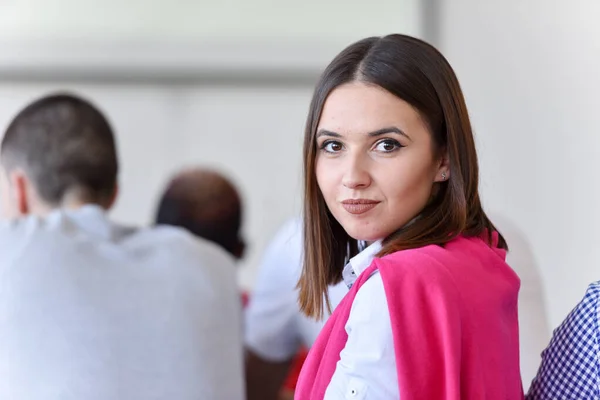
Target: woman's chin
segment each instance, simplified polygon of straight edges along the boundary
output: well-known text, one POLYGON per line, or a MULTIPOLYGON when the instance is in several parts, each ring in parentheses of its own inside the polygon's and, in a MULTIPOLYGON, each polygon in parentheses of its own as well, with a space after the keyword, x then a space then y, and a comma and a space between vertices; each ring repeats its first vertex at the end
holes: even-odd
POLYGON ((348 235, 355 240, 369 242, 374 242, 382 239, 387 236, 383 232, 372 230, 368 230, 363 227, 355 226, 357 227, 352 227, 344 228, 348 235))

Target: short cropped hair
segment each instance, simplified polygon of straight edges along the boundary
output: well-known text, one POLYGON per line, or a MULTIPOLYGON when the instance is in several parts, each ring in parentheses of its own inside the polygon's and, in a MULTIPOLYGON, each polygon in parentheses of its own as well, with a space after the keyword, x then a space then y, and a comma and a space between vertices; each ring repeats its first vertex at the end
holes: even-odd
POLYGON ((68 192, 76 191, 83 201, 95 203, 105 201, 113 196, 117 185, 118 161, 115 140, 111 126, 102 113, 88 101, 72 94, 60 93, 46 96, 35 101, 19 112, 8 127, 0 145, 0 155, 3 167, 8 171, 18 168, 22 169, 32 182, 42 200, 53 206, 60 205, 68 192))
POLYGON ((216 243, 236 257, 244 244, 241 237, 242 209, 241 198, 233 183, 220 173, 207 169, 197 168, 183 171, 178 174, 170 181, 159 202, 155 220, 156 224, 182 227, 195 235, 216 243))

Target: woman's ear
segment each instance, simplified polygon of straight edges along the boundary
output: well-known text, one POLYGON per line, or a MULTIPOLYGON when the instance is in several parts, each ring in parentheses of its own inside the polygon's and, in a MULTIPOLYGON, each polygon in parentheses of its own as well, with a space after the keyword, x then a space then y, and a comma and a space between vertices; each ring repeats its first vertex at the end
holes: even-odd
POLYGON ((444 152, 442 156, 438 162, 438 166, 437 171, 434 182, 442 182, 447 181, 450 177, 450 171, 449 158, 447 154, 447 152, 444 152))

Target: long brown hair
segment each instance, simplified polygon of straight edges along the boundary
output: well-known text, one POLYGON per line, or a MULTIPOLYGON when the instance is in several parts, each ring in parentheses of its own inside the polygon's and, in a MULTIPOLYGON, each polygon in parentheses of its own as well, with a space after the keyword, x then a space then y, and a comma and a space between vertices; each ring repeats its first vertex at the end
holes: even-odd
MULTIPOLYGON (((326 99, 336 87, 354 81, 360 81, 379 86, 415 107, 429 125, 436 151, 445 153, 448 158, 450 171, 449 180, 438 185, 433 198, 414 222, 401 228, 384 240, 379 257, 401 250, 433 245, 443 245, 459 235, 472 236, 485 235, 490 245, 496 229, 483 210, 478 190, 478 162, 472 130, 463 94, 454 71, 443 55, 432 46, 418 39, 408 36, 396 34, 383 37, 371 37, 352 44, 341 52, 324 71, 315 88, 306 123, 304 145, 304 265, 299 283, 301 308, 307 315, 322 319, 326 308, 330 311, 331 307, 327 291, 329 285, 337 283, 342 279, 342 269, 347 260, 358 252, 358 243, 346 233, 329 211, 317 183, 315 172, 316 154, 316 131, 326 99)), ((498 233, 498 246, 507 250, 505 239, 498 233)))

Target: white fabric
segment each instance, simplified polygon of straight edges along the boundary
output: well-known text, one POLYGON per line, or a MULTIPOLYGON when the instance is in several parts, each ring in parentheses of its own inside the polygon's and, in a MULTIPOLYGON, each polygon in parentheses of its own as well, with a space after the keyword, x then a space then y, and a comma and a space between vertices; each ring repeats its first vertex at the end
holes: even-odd
POLYGON ((196 239, 179 229, 167 227, 137 230, 124 228, 111 223, 100 208, 87 206, 77 211, 56 211, 44 219, 33 217, 0 224, 0 398, 22 400, 146 400, 199 399, 232 400, 243 398, 243 357, 241 335, 241 313, 233 260, 215 245, 196 239))
MULTIPOLYGON (((296 287, 301 272, 302 252, 302 232, 301 221, 296 219, 289 222, 279 231, 266 249, 255 286, 250 296, 250 302, 246 311, 245 340, 246 344, 253 352, 270 361, 283 361, 291 359, 299 349, 300 345, 311 347, 323 326, 324 321, 316 321, 303 315, 298 307, 298 291, 296 287)), ((333 307, 337 306, 348 291, 344 283, 330 287, 329 294, 333 307)))
MULTIPOLYGON (((358 399, 380 400, 399 399, 399 393, 396 364, 390 318, 381 275, 376 271, 363 285, 359 290, 354 300, 348 320, 345 327, 348 335, 348 340, 340 355, 334 374, 325 394, 325 400, 358 399)), ((368 268, 381 248, 381 242, 375 242, 349 261, 343 271, 344 282, 349 288, 353 285, 358 276, 368 268)))
POLYGON ((350 289, 360 274, 369 267, 377 254, 382 248, 382 241, 376 241, 368 246, 358 254, 350 259, 348 263, 343 269, 342 274, 343 280, 347 287, 350 289))

